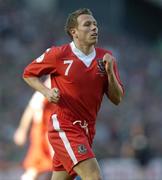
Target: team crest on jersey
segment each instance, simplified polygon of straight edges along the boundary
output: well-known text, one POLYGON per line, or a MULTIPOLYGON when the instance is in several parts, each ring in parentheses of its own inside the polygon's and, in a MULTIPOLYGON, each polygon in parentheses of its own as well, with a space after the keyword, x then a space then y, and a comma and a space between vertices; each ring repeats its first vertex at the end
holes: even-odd
POLYGON ((104 64, 102 59, 98 59, 97 62, 97 67, 100 75, 101 74, 105 74, 106 73, 104 64))
POLYGON ((84 144, 80 144, 79 146, 78 144, 78 153, 82 154, 86 154, 87 153, 87 149, 85 145, 84 144))

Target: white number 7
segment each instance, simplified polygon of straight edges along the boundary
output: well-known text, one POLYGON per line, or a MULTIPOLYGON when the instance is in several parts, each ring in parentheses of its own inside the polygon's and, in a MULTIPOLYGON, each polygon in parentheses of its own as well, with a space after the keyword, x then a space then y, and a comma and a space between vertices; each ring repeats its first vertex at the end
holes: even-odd
POLYGON ((73 60, 66 60, 65 59, 64 64, 68 64, 67 68, 65 72, 65 76, 67 76, 70 68, 73 62, 73 60))

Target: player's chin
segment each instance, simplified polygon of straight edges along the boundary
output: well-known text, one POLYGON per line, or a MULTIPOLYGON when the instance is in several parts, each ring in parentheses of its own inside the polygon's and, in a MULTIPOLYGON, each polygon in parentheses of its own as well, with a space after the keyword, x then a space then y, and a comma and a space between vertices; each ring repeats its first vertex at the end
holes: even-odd
POLYGON ((93 38, 90 40, 90 44, 94 45, 98 42, 98 38, 93 38))

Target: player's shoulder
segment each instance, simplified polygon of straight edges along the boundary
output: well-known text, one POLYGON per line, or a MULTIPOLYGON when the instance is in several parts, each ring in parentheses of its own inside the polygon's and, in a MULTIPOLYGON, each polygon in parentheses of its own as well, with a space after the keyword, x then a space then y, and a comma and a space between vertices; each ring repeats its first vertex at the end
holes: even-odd
POLYGON ((57 46, 53 46, 50 48, 50 52, 53 53, 57 54, 57 56, 60 56, 58 57, 63 56, 68 53, 69 53, 70 48, 69 44, 62 44, 64 45, 57 46))
POLYGON ((102 48, 97 47, 95 48, 98 55, 99 54, 103 54, 108 53, 112 55, 112 51, 110 50, 109 50, 102 48))

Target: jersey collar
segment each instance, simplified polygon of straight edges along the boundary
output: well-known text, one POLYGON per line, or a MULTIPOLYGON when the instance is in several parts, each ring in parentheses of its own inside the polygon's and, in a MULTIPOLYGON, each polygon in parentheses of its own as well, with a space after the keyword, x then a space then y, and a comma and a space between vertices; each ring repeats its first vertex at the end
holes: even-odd
POLYGON ((70 43, 70 46, 72 51, 79 59, 80 60, 88 67, 90 66, 92 61, 95 57, 96 56, 96 52, 95 47, 93 51, 93 52, 88 55, 86 55, 76 47, 73 41, 70 43))

